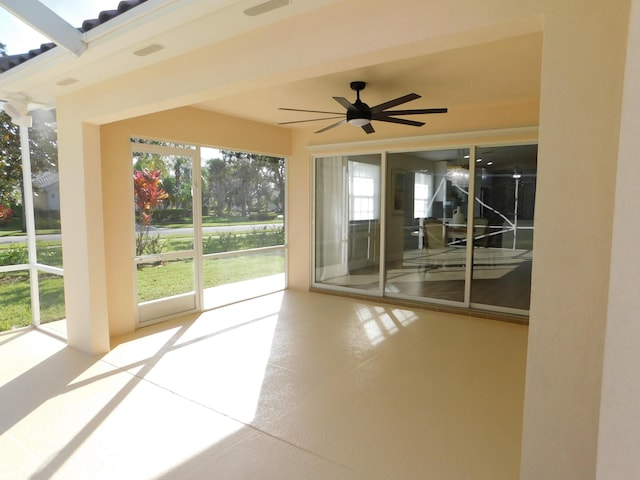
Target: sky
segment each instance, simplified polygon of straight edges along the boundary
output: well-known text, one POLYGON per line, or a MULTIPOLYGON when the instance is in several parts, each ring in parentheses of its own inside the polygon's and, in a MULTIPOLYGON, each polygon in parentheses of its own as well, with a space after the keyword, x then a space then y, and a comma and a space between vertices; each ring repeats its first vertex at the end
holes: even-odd
MULTIPOLYGON (((0 7, 0 43, 4 43, 7 47, 7 53, 11 55, 25 53, 34 48, 39 48, 40 44, 51 41, 9 13, 4 8, 0 7)), ((80 27, 83 20, 97 18, 100 11, 114 9, 116 8, 120 0, 39 0, 44 4, 63 18, 74 27, 80 27)))

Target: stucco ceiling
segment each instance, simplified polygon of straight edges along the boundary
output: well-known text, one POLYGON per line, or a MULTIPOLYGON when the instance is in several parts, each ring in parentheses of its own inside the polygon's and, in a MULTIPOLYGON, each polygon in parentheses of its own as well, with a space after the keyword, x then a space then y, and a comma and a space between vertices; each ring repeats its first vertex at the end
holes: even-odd
MULTIPOLYGON (((410 93, 417 93, 423 97, 402 105, 406 109, 447 107, 450 113, 442 115, 424 115, 403 117, 426 122, 426 131, 429 124, 442 122, 441 116, 458 114, 470 109, 538 100, 540 87, 541 33, 533 33, 502 40, 357 68, 326 75, 264 88, 196 104, 196 107, 267 123, 275 123, 326 117, 329 115, 278 110, 279 107, 338 112, 345 111, 332 97, 341 95, 353 103, 356 93, 349 88, 350 81, 362 80, 368 83, 360 98, 371 106, 410 93)), ((311 123, 291 124, 286 127, 322 129, 338 120, 325 120, 311 123)), ((392 126, 401 129, 412 131, 414 127, 392 126)), ((388 127, 374 121, 374 127, 388 127)))
MULTIPOLYGON (((101 123, 162 109, 191 106, 269 124, 314 118, 320 115, 281 111, 279 107, 340 112, 342 108, 332 97, 356 98, 348 83, 355 80, 368 82, 361 99, 372 106, 412 92, 423 97, 401 106, 408 109, 448 107, 449 114, 404 117, 428 122, 423 128, 374 122, 377 136, 400 136, 506 127, 536 125, 540 83, 542 40, 540 21, 531 11, 511 12, 512 20, 485 7, 486 18, 472 18, 473 29, 459 24, 428 21, 437 14, 453 20, 447 5, 435 0, 397 0, 393 2, 364 0, 297 0, 264 15, 249 17, 242 12, 259 2, 255 0, 229 0, 178 2, 170 0, 152 0, 87 33, 88 50, 77 59, 56 48, 0 76, 0 98, 23 96, 48 105, 75 92, 107 85, 122 92, 147 78, 150 88, 163 72, 179 75, 167 95, 145 105, 92 120, 101 123), (149 56, 141 56, 135 53, 158 44, 161 48, 149 56), (204 78, 199 87, 190 81, 199 75, 204 78)), ((344 124, 320 136, 338 141, 346 134, 368 137, 362 130, 344 124)), ((336 121, 331 120, 282 126, 313 132, 336 121)), ((142 95, 132 96, 128 93, 132 106, 142 95)))

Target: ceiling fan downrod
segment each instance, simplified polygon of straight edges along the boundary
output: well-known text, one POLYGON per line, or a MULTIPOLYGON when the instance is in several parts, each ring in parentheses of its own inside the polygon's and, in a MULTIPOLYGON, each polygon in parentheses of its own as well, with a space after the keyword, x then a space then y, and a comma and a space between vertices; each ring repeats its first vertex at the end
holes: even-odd
POLYGON ((372 119, 372 115, 371 110, 368 105, 361 101, 360 96, 360 91, 364 89, 367 83, 363 81, 354 81, 350 83, 350 88, 355 91, 357 97, 352 107, 348 109, 346 115, 347 121, 350 125, 359 126, 361 127, 370 123, 372 119))

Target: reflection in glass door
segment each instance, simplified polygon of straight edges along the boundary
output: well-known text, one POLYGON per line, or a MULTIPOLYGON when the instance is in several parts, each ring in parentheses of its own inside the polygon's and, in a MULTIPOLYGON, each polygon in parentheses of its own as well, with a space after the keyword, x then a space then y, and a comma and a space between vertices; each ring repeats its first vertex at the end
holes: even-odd
POLYGON ((514 146, 478 148, 476 161, 474 214, 476 235, 474 252, 471 291, 471 303, 480 305, 488 305, 524 311, 529 309, 532 261, 537 162, 537 145, 514 146))
POLYGON ((388 204, 386 219, 386 271, 385 294, 397 297, 427 299, 440 303, 457 304, 464 302, 467 259, 466 240, 468 232, 467 219, 469 176, 469 149, 455 149, 387 154, 388 204))
POLYGON ((196 152, 195 147, 174 145, 163 142, 133 142, 132 147, 135 220, 135 253, 134 262, 136 266, 138 305, 138 321, 142 323, 199 309, 199 302, 196 260, 199 241, 194 235, 194 200, 192 196, 196 152))

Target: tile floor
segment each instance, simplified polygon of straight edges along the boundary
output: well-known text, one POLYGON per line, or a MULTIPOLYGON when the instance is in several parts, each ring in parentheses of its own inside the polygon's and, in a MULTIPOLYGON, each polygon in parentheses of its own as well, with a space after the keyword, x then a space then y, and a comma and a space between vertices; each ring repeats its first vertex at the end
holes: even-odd
POLYGON ((336 480, 359 479, 512 480, 518 478, 527 330, 524 326, 305 292, 285 291, 168 323, 151 326, 113 342, 111 353, 93 359, 66 347, 61 341, 39 330, 14 331, 0 336, 0 479, 308 479, 336 480))

